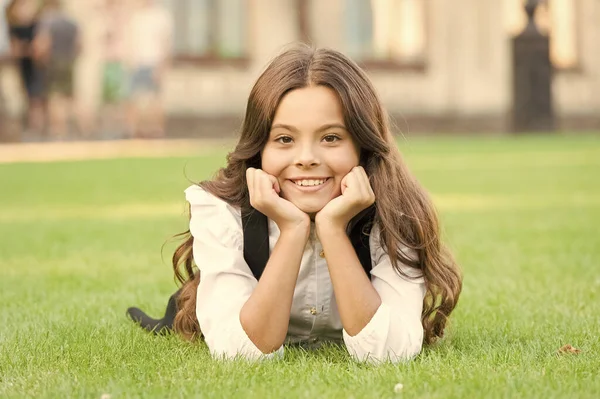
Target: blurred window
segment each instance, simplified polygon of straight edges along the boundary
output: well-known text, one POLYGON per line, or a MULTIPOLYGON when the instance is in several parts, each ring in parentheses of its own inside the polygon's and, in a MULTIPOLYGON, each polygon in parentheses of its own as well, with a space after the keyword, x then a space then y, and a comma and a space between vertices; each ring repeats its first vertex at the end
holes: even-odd
POLYGON ((247 25, 246 16, 246 1, 242 0, 163 0, 173 14, 175 30, 173 47, 176 56, 204 58, 242 58, 246 53, 246 29, 247 25))
POLYGON ((423 0, 339 0, 339 8, 335 10, 319 0, 309 0, 310 4, 307 14, 309 20, 306 25, 308 30, 307 35, 311 41, 319 45, 331 34, 331 25, 326 22, 331 19, 331 12, 337 12, 341 16, 339 29, 342 33, 337 47, 359 62, 384 65, 385 64, 404 66, 425 64, 426 58, 426 22, 427 2, 423 0))
MULTIPOLYGON (((536 12, 535 19, 537 25, 541 32, 550 36, 550 55, 552 63, 555 67, 563 69, 574 68, 579 65, 578 24, 577 11, 579 10, 580 0, 541 0, 536 12)), ((506 9, 508 31, 513 35, 519 34, 524 28, 528 19, 523 9, 524 0, 504 0, 506 9)))
POLYGON ((9 0, 0 0, 0 58, 8 55, 9 51, 9 36, 8 29, 9 29, 7 20, 6 15, 6 9, 8 5, 9 0))

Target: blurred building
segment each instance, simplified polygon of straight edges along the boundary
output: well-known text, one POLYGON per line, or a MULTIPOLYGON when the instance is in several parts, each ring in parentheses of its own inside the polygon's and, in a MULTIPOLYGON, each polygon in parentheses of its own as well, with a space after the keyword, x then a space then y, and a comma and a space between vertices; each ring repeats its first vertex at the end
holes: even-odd
MULTIPOLYGON (((318 46, 328 46, 345 52, 367 69, 397 126, 403 131, 507 131, 512 104, 511 38, 522 30, 526 21, 521 0, 164 0, 160 0, 172 13, 174 21, 174 58, 166 79, 165 102, 170 122, 169 135, 218 135, 237 127, 244 111, 246 98, 253 83, 268 61, 290 42, 305 40, 318 46)), ((554 103, 560 129, 600 128, 600 34, 600 2, 596 0, 548 0, 536 15, 539 26, 551 35, 551 56, 555 71, 553 85, 554 103)), ((92 111, 99 109, 101 94, 101 56, 99 41, 105 24, 111 24, 98 11, 98 0, 63 0, 67 8, 84 30, 83 52, 78 63, 77 95, 83 106, 92 111)), ((135 10, 135 0, 122 0, 131 5, 130 12, 135 10)))

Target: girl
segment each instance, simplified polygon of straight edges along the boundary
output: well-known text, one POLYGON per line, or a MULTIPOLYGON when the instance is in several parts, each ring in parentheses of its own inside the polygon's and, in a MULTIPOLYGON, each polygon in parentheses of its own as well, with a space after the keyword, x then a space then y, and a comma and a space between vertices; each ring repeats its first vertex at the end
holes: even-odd
POLYGON ((240 355, 252 359, 283 354, 283 343, 317 344, 323 341, 342 341, 356 360, 397 361, 412 358, 420 352, 423 341, 429 343, 442 336, 447 319, 457 302, 461 289, 461 277, 452 256, 440 241, 438 221, 430 199, 404 164, 388 126, 387 117, 371 83, 364 72, 348 58, 333 50, 296 47, 277 56, 258 79, 250 94, 240 140, 215 178, 190 187, 185 192, 191 211, 190 228, 173 258, 175 274, 184 284, 179 296, 174 330, 189 339, 203 335, 212 355, 230 357, 240 355), (258 282, 244 260, 241 210, 251 207, 267 216, 270 255, 258 282), (371 207, 375 209, 374 221, 368 238, 372 265, 370 276, 365 273, 347 233, 347 226, 371 207), (200 268, 192 270, 192 257, 200 268))

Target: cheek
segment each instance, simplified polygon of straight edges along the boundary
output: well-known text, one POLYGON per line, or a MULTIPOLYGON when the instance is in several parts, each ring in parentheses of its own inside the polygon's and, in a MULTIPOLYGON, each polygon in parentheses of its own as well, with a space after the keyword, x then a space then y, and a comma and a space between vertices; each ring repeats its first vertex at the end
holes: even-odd
POLYGON ((285 167, 286 163, 284 157, 278 152, 271 149, 267 146, 263 151, 261 155, 261 169, 265 172, 276 177, 282 172, 285 167))
POLYGON ((352 171, 353 167, 359 166, 359 156, 354 151, 350 150, 345 151, 340 153, 335 157, 332 165, 337 176, 341 176, 342 178, 352 171))

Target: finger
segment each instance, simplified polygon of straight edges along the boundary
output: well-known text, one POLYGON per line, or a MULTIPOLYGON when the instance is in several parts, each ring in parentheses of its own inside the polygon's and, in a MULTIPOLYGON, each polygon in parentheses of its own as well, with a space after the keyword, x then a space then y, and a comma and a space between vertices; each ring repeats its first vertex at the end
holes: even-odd
POLYGON ((272 187, 270 182, 269 175, 261 169, 257 169, 256 173, 255 182, 255 189, 263 202, 267 200, 272 191, 272 187))
POLYGON ((259 206, 260 196, 255 188, 256 182, 256 169, 252 168, 248 168, 246 172, 246 182, 248 190, 249 195, 250 205, 255 208, 259 206))
POLYGON ((280 192, 280 187, 279 182, 277 178, 271 175, 267 175, 272 184, 272 187, 277 194, 281 193, 280 192))
POLYGON ((246 171, 246 182, 248 189, 250 193, 253 191, 254 185, 254 173, 255 169, 253 168, 248 168, 246 171))
POLYGON ((257 180, 257 190, 259 190, 265 197, 271 193, 274 189, 273 180, 272 182, 273 177, 263 171, 259 171, 259 176, 257 180))
POLYGON ((360 167, 360 171, 359 174, 362 178, 360 179, 363 184, 364 190, 365 190, 365 194, 368 199, 369 204, 372 204, 375 200, 375 196, 369 177, 363 167, 360 167))
POLYGON ((341 185, 341 193, 343 196, 347 188, 347 181, 349 174, 347 174, 342 178, 341 185))
POLYGON ((358 171, 354 167, 351 172, 346 176, 346 184, 348 189, 350 189, 354 196, 360 196, 362 193, 361 185, 359 179, 358 171))
POLYGON ((360 187, 361 195, 364 197, 370 197, 370 183, 367 175, 366 172, 362 166, 359 166, 355 168, 356 170, 357 180, 360 187))
POLYGON ((349 175, 349 179, 351 182, 352 192, 353 192, 352 196, 355 202, 361 204, 365 204, 369 202, 370 198, 368 190, 364 181, 364 175, 361 170, 361 167, 354 167, 349 175))
POLYGON ((251 167, 246 170, 246 177, 248 181, 251 181, 253 179, 256 169, 251 167))
POLYGON ((358 166, 352 169, 357 179, 357 183, 361 191, 361 193, 366 193, 367 191, 367 184, 365 180, 367 176, 366 177, 366 173, 364 170, 361 166, 358 166))
POLYGON ((255 191, 255 193, 258 197, 262 197, 261 186, 261 182, 263 178, 263 174, 262 170, 258 169, 257 168, 254 172, 253 186, 255 191))

